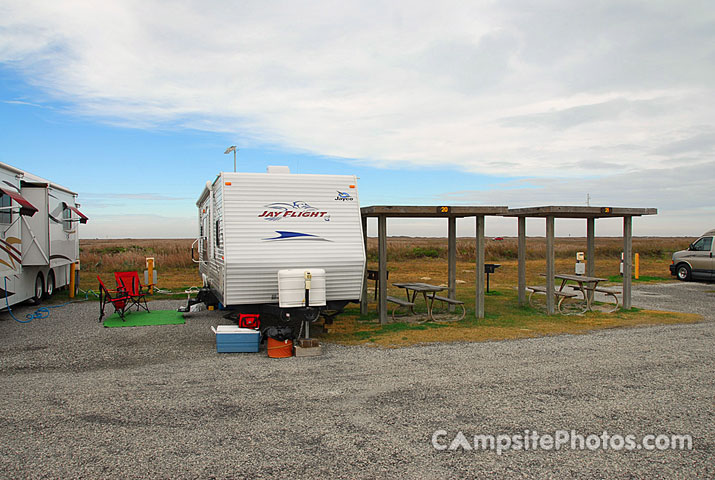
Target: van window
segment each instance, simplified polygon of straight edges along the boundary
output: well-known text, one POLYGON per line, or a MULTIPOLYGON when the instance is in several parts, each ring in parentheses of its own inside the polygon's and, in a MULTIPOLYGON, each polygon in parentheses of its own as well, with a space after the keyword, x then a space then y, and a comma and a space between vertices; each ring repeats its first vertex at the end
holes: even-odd
POLYGON ((8 224, 12 223, 12 212, 10 208, 12 205, 12 201, 11 197, 3 193, 2 193, 0 197, 0 224, 8 224))
POLYGON ((713 237, 703 237, 696 241, 693 245, 692 251, 706 251, 708 252, 712 250, 713 237))

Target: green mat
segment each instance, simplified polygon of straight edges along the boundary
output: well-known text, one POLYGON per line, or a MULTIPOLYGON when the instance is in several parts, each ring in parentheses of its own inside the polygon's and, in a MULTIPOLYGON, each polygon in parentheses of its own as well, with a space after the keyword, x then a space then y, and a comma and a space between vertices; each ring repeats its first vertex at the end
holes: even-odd
POLYGON ((103 323, 104 327, 129 327, 140 326, 161 325, 184 324, 185 320, 182 313, 174 310, 153 310, 148 313, 145 311, 133 311, 129 313, 125 313, 125 320, 123 321, 116 312, 105 319, 103 323))

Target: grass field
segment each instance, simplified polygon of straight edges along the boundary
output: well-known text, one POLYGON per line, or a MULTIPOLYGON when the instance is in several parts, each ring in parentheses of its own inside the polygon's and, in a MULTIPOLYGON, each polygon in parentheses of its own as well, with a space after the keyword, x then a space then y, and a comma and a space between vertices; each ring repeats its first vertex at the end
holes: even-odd
MULTIPOLYGON (((190 254, 192 239, 116 239, 102 240, 82 239, 80 243, 80 255, 83 279, 93 279, 98 274, 111 281, 113 272, 133 270, 144 272, 146 257, 154 257, 159 274, 159 286, 166 289, 182 289, 200 283, 197 264, 192 262, 190 254)), ((446 239, 394 237, 388 240, 388 269, 405 271, 408 276, 428 266, 430 274, 437 277, 436 281, 446 281, 446 260, 447 246, 446 239), (438 260, 430 264, 422 261, 438 260)), ((672 252, 686 248, 692 239, 688 238, 656 237, 636 237, 633 241, 633 250, 641 255, 641 275, 652 277, 656 280, 669 279, 668 266, 672 252)), ((516 260, 517 256, 516 239, 507 237, 502 241, 487 240, 485 256, 487 263, 502 263, 501 267, 493 277, 494 282, 505 282, 513 286, 516 282, 516 260)), ((609 277, 617 275, 622 243, 621 238, 596 238, 596 275, 609 277)), ((569 238, 556 238, 555 247, 558 271, 572 271, 576 252, 586 250, 585 238, 569 238)), ((527 245, 528 270, 532 279, 544 270, 545 242, 544 238, 528 238, 527 245)), ((459 238, 457 243, 459 267, 458 276, 467 276, 475 258, 474 239, 459 238)), ((368 241, 368 260, 370 268, 374 268, 377 261, 377 240, 371 237, 368 241)), ((90 285, 97 282, 89 280, 90 285)))
MULTIPOLYGON (((348 309, 323 336, 325 340, 343 343, 362 343, 391 346, 440 341, 480 341, 588 331, 594 329, 660 323, 696 322, 699 317, 692 315, 639 311, 621 312, 616 314, 592 313, 581 316, 546 316, 539 310, 518 306, 516 290, 517 274, 516 239, 487 240, 485 261, 502 265, 490 279, 491 294, 487 296, 485 310, 488 318, 476 322, 473 313, 475 282, 474 255, 474 239, 459 238, 458 242, 457 297, 468 306, 467 318, 459 322, 416 324, 400 322, 385 326, 376 323, 376 303, 370 302, 370 315, 361 317, 357 308, 348 309)), ((80 241, 83 288, 95 288, 97 274, 107 283, 113 284, 113 271, 136 270, 143 273, 146 257, 154 257, 158 275, 158 287, 177 293, 201 283, 196 262, 192 262, 190 252, 192 239, 153 240, 147 239, 117 239, 113 240, 84 240, 80 241)), ((397 237, 388 239, 388 269, 390 273, 389 295, 403 297, 405 292, 392 286, 394 282, 419 281, 440 285, 447 284, 446 239, 397 237)), ((640 253, 640 281, 651 282, 671 281, 668 268, 671 252, 686 248, 692 238, 637 237, 633 239, 633 251, 640 253)), ((619 266, 622 243, 620 238, 596 238, 595 274, 620 284, 619 266)), ((586 238, 556 238, 556 272, 573 272, 576 252, 586 250, 586 238)), ((538 274, 545 272, 545 239, 529 238, 527 242, 527 284, 540 284, 544 281, 538 274)), ((368 242, 368 268, 377 268, 377 241, 371 238, 368 242)), ((373 282, 369 282, 371 301, 373 282)))

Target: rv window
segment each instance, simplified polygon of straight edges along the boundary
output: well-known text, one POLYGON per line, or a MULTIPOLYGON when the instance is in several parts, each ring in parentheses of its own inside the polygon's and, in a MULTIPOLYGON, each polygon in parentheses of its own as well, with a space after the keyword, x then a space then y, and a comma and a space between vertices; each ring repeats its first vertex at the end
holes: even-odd
POLYGON ((221 246, 220 227, 220 222, 218 219, 215 223, 215 244, 218 248, 219 247, 221 246))
POLYGON ((4 224, 8 224, 12 223, 12 214, 11 207, 12 201, 11 197, 3 193, 0 197, 0 223, 4 224))
POLYGON ((66 206, 64 206, 62 214, 63 222, 63 229, 67 231, 71 230, 72 227, 71 216, 72 211, 66 206))

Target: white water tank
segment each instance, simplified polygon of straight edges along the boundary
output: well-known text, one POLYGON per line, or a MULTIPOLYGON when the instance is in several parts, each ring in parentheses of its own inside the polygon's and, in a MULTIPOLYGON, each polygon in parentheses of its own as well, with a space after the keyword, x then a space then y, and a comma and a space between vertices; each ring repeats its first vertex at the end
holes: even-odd
POLYGON ((325 269, 307 269, 287 269, 278 271, 279 306, 282 308, 288 308, 305 307, 306 279, 309 273, 310 279, 309 307, 326 306, 326 294, 325 269))

